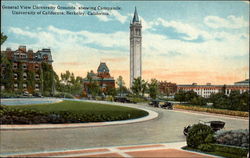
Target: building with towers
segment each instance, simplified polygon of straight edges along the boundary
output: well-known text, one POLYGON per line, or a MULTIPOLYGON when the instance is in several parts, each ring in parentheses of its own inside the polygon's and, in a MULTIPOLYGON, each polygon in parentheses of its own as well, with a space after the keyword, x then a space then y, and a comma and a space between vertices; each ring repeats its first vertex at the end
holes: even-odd
POLYGON ((91 88, 92 84, 96 84, 101 91, 101 92, 105 92, 109 89, 111 88, 115 88, 115 82, 114 78, 110 75, 110 71, 105 62, 101 62, 99 66, 98 65, 97 73, 93 73, 95 72, 92 70, 91 71, 87 73, 87 75, 83 80, 83 88, 84 88, 83 92, 84 94, 82 95, 86 96, 91 93, 91 88))
POLYGON ((133 80, 136 78, 141 77, 142 73, 142 58, 141 54, 142 44, 142 36, 141 31, 142 27, 141 22, 139 19, 139 18, 136 7, 135 6, 134 16, 132 21, 130 24, 130 87, 132 87, 133 80))

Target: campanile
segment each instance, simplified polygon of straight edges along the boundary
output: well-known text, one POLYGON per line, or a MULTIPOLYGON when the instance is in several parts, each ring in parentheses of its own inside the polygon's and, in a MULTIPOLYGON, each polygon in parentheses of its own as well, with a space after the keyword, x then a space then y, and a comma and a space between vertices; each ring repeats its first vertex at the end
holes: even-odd
POLYGON ((139 21, 139 19, 136 7, 135 6, 134 16, 132 22, 131 24, 130 22, 130 87, 132 87, 133 80, 136 78, 141 77, 142 73, 142 59, 141 55, 142 41, 141 29, 142 29, 141 21, 139 21))

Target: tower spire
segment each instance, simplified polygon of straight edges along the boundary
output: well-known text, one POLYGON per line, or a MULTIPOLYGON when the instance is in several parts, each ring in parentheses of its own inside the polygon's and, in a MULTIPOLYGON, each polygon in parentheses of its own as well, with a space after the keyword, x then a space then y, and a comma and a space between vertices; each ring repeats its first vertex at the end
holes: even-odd
POLYGON ((133 24, 135 22, 139 22, 139 16, 138 18, 137 8, 135 7, 134 15, 133 20, 133 24))

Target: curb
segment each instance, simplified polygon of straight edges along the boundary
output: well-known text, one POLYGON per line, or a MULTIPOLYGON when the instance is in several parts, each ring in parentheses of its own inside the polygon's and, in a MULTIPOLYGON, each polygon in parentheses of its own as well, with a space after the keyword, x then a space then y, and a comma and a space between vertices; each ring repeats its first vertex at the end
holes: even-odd
MULTIPOLYGON (((29 125, 0 125, 0 130, 25 130, 44 129, 54 129, 67 128, 71 128, 90 127, 97 127, 115 125, 120 125, 133 123, 137 123, 147 121, 154 119, 158 117, 158 113, 154 111, 139 107, 136 107, 128 104, 120 105, 122 104, 116 105, 118 104, 111 104, 113 105, 128 107, 130 107, 146 111, 148 112, 148 114, 147 116, 135 119, 126 120, 118 121, 101 122, 87 123, 81 123, 63 124, 47 124, 29 125)), ((106 104, 110 104, 109 102, 97 102, 99 103, 106 104)), ((94 102, 92 101, 84 101, 87 102, 94 102)), ((83 100, 78 100, 81 101, 83 100)))

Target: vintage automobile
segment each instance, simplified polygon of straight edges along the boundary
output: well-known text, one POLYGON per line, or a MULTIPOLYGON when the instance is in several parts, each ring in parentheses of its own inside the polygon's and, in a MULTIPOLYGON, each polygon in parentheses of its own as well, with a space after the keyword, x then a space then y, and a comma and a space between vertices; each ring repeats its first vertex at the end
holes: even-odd
MULTIPOLYGON (((215 132, 224 128, 225 124, 226 123, 220 120, 208 119, 201 119, 203 120, 199 120, 199 123, 206 125, 211 127, 214 132, 215 130, 215 132)), ((183 133, 186 137, 188 135, 188 131, 193 127, 191 125, 187 125, 189 126, 184 127, 183 133)))
POLYGON ((154 107, 156 107, 168 109, 173 109, 173 104, 167 101, 163 101, 158 99, 154 99, 150 101, 149 104, 150 105, 154 107))
POLYGON ((131 100, 126 97, 120 96, 116 96, 115 98, 114 96, 114 101, 117 102, 128 103, 132 103, 136 104, 137 103, 131 100))
POLYGON ((31 95, 28 91, 24 91, 23 93, 23 97, 32 97, 32 93, 31 95))

